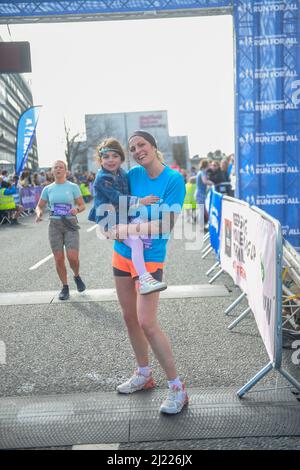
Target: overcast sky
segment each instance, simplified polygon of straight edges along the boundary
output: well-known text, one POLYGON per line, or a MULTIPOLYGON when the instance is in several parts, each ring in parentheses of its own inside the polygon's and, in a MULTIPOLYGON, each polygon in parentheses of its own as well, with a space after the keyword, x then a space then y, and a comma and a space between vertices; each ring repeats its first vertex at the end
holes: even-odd
MULTIPOLYGON (((63 119, 65 118, 73 133, 84 132, 84 114, 157 110, 168 110, 170 135, 188 135, 190 155, 198 154, 203 155, 212 150, 220 149, 228 154, 234 152, 234 83, 233 60, 233 29, 231 16, 212 17, 204 17, 77 23, 18 25, 10 25, 11 40, 25 40, 31 43, 32 74, 25 74, 31 80, 34 104, 43 105, 37 131, 40 166, 46 166, 56 158, 64 158, 64 140, 63 119)), ((9 37, 7 27, 2 26, 0 33, 6 41, 9 37)))

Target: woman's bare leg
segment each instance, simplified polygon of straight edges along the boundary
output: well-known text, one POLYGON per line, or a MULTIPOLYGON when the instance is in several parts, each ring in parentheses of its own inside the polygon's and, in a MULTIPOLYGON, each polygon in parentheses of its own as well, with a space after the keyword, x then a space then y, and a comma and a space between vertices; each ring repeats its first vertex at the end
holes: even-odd
POLYGON ((149 365, 149 347, 148 342, 138 321, 137 314, 137 296, 135 288, 135 281, 130 277, 115 276, 115 283, 118 297, 122 310, 124 319, 132 346, 137 360, 138 366, 144 367, 149 365))
POLYGON ((159 291, 148 295, 137 295, 137 315, 139 323, 156 357, 167 376, 168 380, 174 380, 177 376, 174 360, 169 340, 165 333, 161 329, 157 320, 157 311, 159 299, 159 291))
POLYGON ((56 251, 52 254, 54 254, 55 263, 57 272, 60 279, 63 285, 66 285, 67 283, 67 272, 66 268, 65 263, 64 251, 56 251))
POLYGON ((73 272, 75 277, 78 276, 79 272, 79 253, 77 250, 71 249, 69 250, 67 250, 67 257, 71 268, 73 272))

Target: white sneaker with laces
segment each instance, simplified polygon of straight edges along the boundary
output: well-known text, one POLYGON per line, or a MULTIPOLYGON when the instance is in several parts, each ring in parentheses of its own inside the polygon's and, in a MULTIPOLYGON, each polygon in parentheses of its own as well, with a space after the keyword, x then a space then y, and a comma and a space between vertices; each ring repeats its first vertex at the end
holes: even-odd
POLYGON ((151 372, 149 376, 145 376, 141 374, 136 370, 135 372, 134 370, 134 375, 124 383, 117 386, 117 390, 119 393, 128 394, 133 393, 137 391, 152 388, 155 386, 155 383, 152 376, 151 372))
POLYGON ((139 281, 138 292, 142 295, 150 294, 150 293, 164 290, 167 288, 167 284, 164 282, 158 281, 155 279, 153 277, 150 273, 145 273, 144 275, 139 277, 139 281))
POLYGON ((162 404, 160 408, 160 412, 168 414, 175 414, 179 413, 182 409, 188 402, 188 397, 185 386, 183 383, 182 389, 174 385, 173 387, 169 389, 167 398, 162 404))

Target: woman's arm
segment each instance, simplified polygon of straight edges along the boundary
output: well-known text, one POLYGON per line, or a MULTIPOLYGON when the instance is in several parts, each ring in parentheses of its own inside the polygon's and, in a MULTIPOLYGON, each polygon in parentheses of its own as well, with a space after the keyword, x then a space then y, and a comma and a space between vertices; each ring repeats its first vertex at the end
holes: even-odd
POLYGON ((153 235, 170 233, 173 229, 179 214, 174 212, 164 212, 162 215, 162 219, 155 220, 148 222, 134 224, 134 223, 128 225, 126 224, 119 224, 112 228, 109 232, 110 238, 116 238, 121 240, 126 238, 130 235, 146 235, 150 237, 153 235))
POLYGON ((75 216, 76 215, 79 213, 84 211, 85 209, 85 204, 82 196, 79 197, 75 199, 75 204, 76 202, 77 207, 73 208, 70 210, 70 214, 75 216))
POLYGON ((40 222, 42 220, 43 210, 43 209, 47 203, 47 201, 40 198, 40 199, 35 209, 36 215, 36 222, 40 222))
POLYGON ((166 234, 171 232, 180 213, 185 194, 185 186, 183 178, 179 173, 175 172, 165 191, 163 199, 164 205, 170 209, 168 210, 163 210, 163 206, 161 212, 162 218, 143 223, 124 225, 120 224, 112 229, 109 235, 113 235, 112 238, 125 239, 129 234, 136 235, 146 235, 151 237, 151 235, 166 234), (175 210, 172 210, 173 206, 175 210))

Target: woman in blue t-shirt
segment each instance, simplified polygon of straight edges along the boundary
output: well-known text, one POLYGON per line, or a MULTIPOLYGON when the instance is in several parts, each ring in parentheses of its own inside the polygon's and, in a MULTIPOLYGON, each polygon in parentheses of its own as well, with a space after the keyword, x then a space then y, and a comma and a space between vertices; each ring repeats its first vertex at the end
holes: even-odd
POLYGON ((67 167, 64 161, 58 160, 53 163, 52 171, 54 178, 54 182, 44 187, 36 208, 36 222, 41 222, 44 208, 48 205, 50 210, 49 218, 50 220, 48 231, 50 245, 54 256, 57 273, 62 283, 62 288, 58 298, 61 300, 68 300, 70 295, 65 260, 64 247, 65 247, 68 260, 71 268, 74 274, 74 280, 78 291, 83 292, 86 288, 85 284, 79 274, 79 236, 77 218, 77 214, 85 210, 85 205, 78 185, 67 180, 67 167))
POLYGON ((152 293, 144 297, 136 292, 134 273, 130 248, 120 241, 126 238, 130 235, 149 236, 151 244, 144 249, 144 257, 147 268, 154 278, 161 280, 166 253, 166 247, 169 235, 181 210, 185 194, 185 184, 181 174, 166 166, 153 136, 146 131, 135 131, 129 139, 129 149, 138 166, 131 169, 128 174, 131 195, 142 198, 149 194, 158 196, 161 202, 152 206, 145 206, 139 214, 142 219, 147 221, 136 224, 118 224, 110 232, 111 237, 117 238, 114 246, 113 261, 113 267, 116 288, 129 336, 135 355, 137 363, 137 368, 132 377, 117 387, 118 392, 128 394, 141 390, 150 388, 155 385, 149 363, 149 345, 167 376, 169 387, 168 398, 161 404, 160 412, 171 414, 179 413, 188 401, 185 386, 178 377, 169 340, 158 324, 157 317, 157 311, 159 299, 159 292, 152 293))

